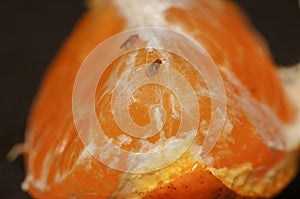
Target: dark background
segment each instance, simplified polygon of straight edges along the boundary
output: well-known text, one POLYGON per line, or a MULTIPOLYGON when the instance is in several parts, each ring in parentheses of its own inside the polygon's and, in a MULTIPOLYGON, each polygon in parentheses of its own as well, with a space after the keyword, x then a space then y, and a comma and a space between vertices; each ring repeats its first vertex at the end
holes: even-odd
MULTIPOLYGON (((6 160, 6 154, 15 143, 23 141, 27 115, 34 96, 38 88, 39 83, 49 63, 52 59, 64 40, 72 30, 77 21, 86 9, 84 4, 84 0, 50 0, 46 1, 36 0, 0 0, 0 56, 1 60, 0 71, 0 90, 1 88, 0 101, 1 110, 0 119, 0 198, 6 199, 22 199, 31 198, 20 190, 20 184, 24 178, 23 160, 20 156, 16 161, 11 163, 6 160)), ((300 14, 297 0, 235 0, 242 5, 254 24, 268 42, 275 60, 276 64, 289 66, 300 61, 300 14)), ((293 198, 300 195, 300 175, 286 188, 278 198, 293 198)))

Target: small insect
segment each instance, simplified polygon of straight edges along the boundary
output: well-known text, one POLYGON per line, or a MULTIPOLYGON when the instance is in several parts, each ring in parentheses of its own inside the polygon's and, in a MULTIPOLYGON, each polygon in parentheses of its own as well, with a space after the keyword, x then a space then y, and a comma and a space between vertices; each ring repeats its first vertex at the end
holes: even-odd
POLYGON ((138 40, 139 40, 139 35, 137 34, 133 34, 135 35, 131 35, 120 47, 120 49, 124 49, 123 48, 126 50, 129 50, 132 45, 138 40))
POLYGON ((148 67, 147 71, 147 75, 150 76, 155 75, 153 74, 157 73, 159 68, 162 63, 162 60, 161 59, 157 59, 148 67))

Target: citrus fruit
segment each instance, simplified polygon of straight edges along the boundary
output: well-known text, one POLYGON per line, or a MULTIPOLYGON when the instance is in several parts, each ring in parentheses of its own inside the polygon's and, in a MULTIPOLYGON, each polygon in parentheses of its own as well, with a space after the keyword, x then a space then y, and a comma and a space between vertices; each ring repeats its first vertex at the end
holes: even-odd
POLYGON ((29 119, 26 134, 26 178, 21 186, 35 198, 223 198, 271 197, 282 191, 296 174, 298 161, 297 144, 291 132, 287 130, 296 120, 298 113, 284 91, 267 48, 260 36, 255 32, 241 10, 230 1, 134 1, 124 0, 104 1, 97 0, 89 2, 89 9, 69 37, 49 68, 34 102, 29 119))

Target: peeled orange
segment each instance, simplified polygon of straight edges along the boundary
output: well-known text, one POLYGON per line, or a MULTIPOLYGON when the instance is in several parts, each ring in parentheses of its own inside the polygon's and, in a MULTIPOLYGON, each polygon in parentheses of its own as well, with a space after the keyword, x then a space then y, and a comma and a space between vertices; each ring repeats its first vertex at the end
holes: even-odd
POLYGON ((299 118, 299 113, 286 94, 266 46, 263 41, 253 29, 240 9, 230 1, 173 1, 119 0, 109 1, 95 0, 89 2, 89 8, 52 63, 42 83, 33 105, 29 119, 26 135, 26 178, 21 186, 35 198, 183 198, 253 198, 271 197, 279 193, 291 180, 297 172, 298 153, 298 136, 292 127, 299 118))

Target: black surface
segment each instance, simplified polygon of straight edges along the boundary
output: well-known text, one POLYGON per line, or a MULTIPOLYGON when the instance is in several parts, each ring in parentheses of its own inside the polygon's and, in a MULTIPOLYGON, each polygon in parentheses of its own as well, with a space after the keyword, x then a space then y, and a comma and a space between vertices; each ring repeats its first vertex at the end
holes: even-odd
MULTIPOLYGON (((22 199, 31 198, 20 190, 20 184, 24 177, 23 165, 22 158, 18 158, 16 162, 10 163, 7 161, 5 156, 8 151, 15 143, 23 141, 24 132, 26 125, 26 119, 32 101, 45 70, 64 40, 72 30, 72 28, 85 10, 83 0, 55 0, 47 1, 29 0, 25 1, 5 0, 0 0, 0 55, 1 61, 0 84, 1 92, 0 103, 1 107, 0 130, 0 198, 17 199, 22 199)), ((236 0, 245 8, 255 25, 266 39, 271 48, 275 61, 281 65, 290 65, 294 64, 300 60, 300 18, 297 0, 236 0)), ((286 188, 278 198, 293 198, 300 195, 300 180, 299 174, 296 179, 286 188)))

